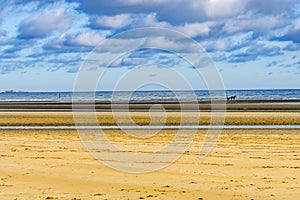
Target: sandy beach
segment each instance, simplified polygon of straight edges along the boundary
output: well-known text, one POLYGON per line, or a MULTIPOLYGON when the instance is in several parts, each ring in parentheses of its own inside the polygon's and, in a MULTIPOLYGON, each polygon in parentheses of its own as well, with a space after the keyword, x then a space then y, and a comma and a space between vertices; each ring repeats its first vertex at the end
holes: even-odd
MULTIPOLYGON (((225 130, 218 143, 211 154, 203 159, 199 159, 199 150, 205 131, 199 131, 191 146, 178 161, 162 170, 144 174, 131 174, 118 171, 105 166, 91 156, 83 146, 77 133, 73 131, 2 131, 0 133, 1 160, 0 171, 0 199, 179 199, 293 199, 297 199, 300 195, 300 142, 299 130, 225 130)), ((153 145, 170 140, 174 132, 162 132, 153 140, 144 140, 144 145, 153 145)), ((124 139, 128 140, 126 135, 117 131, 108 131, 107 134, 113 142, 121 144, 124 139)))
MULTIPOLYGON (((105 160, 98 160, 93 157, 84 145, 78 133, 74 130, 7 130, 0 130, 0 199, 86 199, 231 199, 297 199, 300 195, 300 138, 299 129, 227 129, 223 131, 213 151, 207 156, 199 159, 199 154, 207 129, 199 130, 192 141, 190 146, 177 161, 161 170, 147 173, 127 173, 107 167, 105 160)), ((244 105, 234 104, 235 110, 226 111, 225 125, 300 125, 300 114, 297 110, 282 110, 276 106, 271 110, 263 109, 274 104, 266 104, 263 108, 254 104, 255 110, 251 111, 241 111, 244 105)), ((54 106, 51 111, 30 109, 21 111, 12 111, 1 110, 0 115, 0 126, 74 126, 73 112, 57 111, 54 106)), ((155 135, 147 138, 135 138, 117 129, 105 131, 105 135, 111 143, 130 152, 137 152, 141 154, 161 148, 171 142, 178 130, 162 130, 155 135)), ((154 112, 150 115, 142 109, 137 112, 130 112, 130 116, 137 125, 147 125, 151 122, 154 126, 166 116, 166 125, 180 125, 180 119, 181 113, 175 110, 166 113, 154 112)), ((118 115, 122 121, 121 125, 127 125, 126 113, 120 111, 113 114, 107 110, 103 112, 97 112, 97 118, 100 125, 108 126, 117 124, 114 115, 118 115)), ((198 125, 208 125, 211 121, 211 112, 207 111, 185 113, 190 119, 201 116, 198 125)), ((118 163, 118 151, 112 153, 109 161, 118 163)), ((170 151, 166 154, 173 155, 176 151, 170 151)), ((82 124, 90 125, 88 120, 82 124)), ((93 129, 88 132, 93 135, 93 129)))

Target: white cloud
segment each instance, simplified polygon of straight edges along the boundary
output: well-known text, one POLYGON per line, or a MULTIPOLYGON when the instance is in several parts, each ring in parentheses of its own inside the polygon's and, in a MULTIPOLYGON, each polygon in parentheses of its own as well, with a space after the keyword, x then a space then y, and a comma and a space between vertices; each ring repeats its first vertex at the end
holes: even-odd
POLYGON ((131 20, 131 16, 128 14, 118 14, 120 15, 110 16, 98 16, 94 18, 92 18, 91 22, 91 26, 94 28, 119 28, 123 26, 128 24, 131 20))
POLYGON ((211 27, 215 24, 211 22, 206 22, 202 23, 196 23, 184 24, 186 25, 174 27, 174 29, 183 33, 190 37, 207 36, 209 33, 211 29, 211 27))
MULTIPOLYGON (((145 16, 140 15, 134 16, 132 21, 129 27, 128 28, 130 29, 135 28, 152 27, 163 28, 167 28, 178 31, 190 37, 206 36, 210 33, 211 27, 217 24, 213 22, 193 23, 187 23, 183 25, 178 26, 174 26, 168 23, 163 21, 159 21, 156 14, 155 13, 151 13, 145 16)), ((161 31, 160 33, 157 34, 161 34, 161 31)))
POLYGON ((233 16, 235 15, 243 12, 247 3, 247 1, 243 0, 225 0, 227 1, 221 0, 206 0, 208 1, 204 1, 204 5, 202 5, 207 16, 212 18, 219 17, 226 17, 233 16))
POLYGON ((140 25, 149 27, 153 26, 151 27, 157 27, 164 28, 162 27, 167 27, 171 26, 166 22, 160 21, 157 20, 157 16, 156 13, 151 13, 141 20, 140 21, 138 24, 140 23, 140 25))
POLYGON ((65 30, 71 27, 72 21, 72 17, 66 14, 64 9, 56 9, 54 10, 46 11, 42 13, 34 14, 25 19, 20 23, 19 30, 19 37, 24 38, 38 38, 45 37, 51 33, 52 31, 61 30, 65 30))
POLYGON ((84 31, 73 35, 62 34, 61 36, 51 40, 46 43, 43 47, 44 50, 53 50, 59 52, 75 52, 90 51, 100 43, 105 37, 105 32, 97 31, 99 32, 89 31, 84 31))
POLYGON ((100 32, 95 33, 95 32, 86 31, 84 32, 78 33, 77 35, 73 36, 67 38, 69 44, 76 46, 91 46, 93 47, 98 45, 105 37, 105 33, 102 32, 98 33, 100 32))
POLYGON ((227 34, 233 34, 243 32, 247 32, 252 31, 259 34, 270 32, 270 30, 274 30, 288 24, 289 22, 284 19, 278 16, 260 16, 256 14, 249 13, 246 15, 240 16, 236 18, 233 18, 227 21, 221 31, 227 34))
POLYGON ((199 50, 199 46, 195 43, 190 40, 186 40, 185 38, 181 38, 180 35, 175 34, 175 38, 171 40, 166 37, 169 35, 164 36, 148 37, 145 41, 144 46, 162 50, 173 51, 179 53, 194 52, 198 52, 199 50))
POLYGON ((169 28, 172 26, 168 23, 163 21, 159 21, 158 22, 156 13, 150 13, 146 15, 136 15, 134 16, 131 24, 130 23, 131 28, 151 27, 165 28, 169 28))
POLYGON ((293 29, 296 30, 300 30, 300 21, 298 21, 295 25, 293 29))
POLYGON ((208 41, 210 42, 206 41, 205 41, 200 44, 204 46, 202 47, 204 47, 209 51, 224 51, 229 49, 227 48, 230 48, 231 43, 226 39, 218 39, 220 40, 208 41))
POLYGON ((179 43, 174 43, 173 41, 169 40, 162 36, 159 37, 147 38, 145 42, 145 46, 147 46, 154 47, 160 49, 177 50, 182 48, 181 44, 179 43))

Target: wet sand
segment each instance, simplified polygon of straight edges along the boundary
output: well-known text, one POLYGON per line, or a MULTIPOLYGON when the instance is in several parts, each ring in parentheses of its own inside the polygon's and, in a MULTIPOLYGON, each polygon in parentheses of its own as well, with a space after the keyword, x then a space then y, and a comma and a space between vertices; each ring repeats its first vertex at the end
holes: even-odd
MULTIPOLYGON (((213 152, 203 159, 199 159, 199 152, 204 136, 205 130, 199 131, 191 146, 178 161, 162 170, 144 174, 130 174, 108 168, 93 158, 84 147, 77 133, 73 131, 10 131, 0 130, 0 137, 0 199, 112 199, 248 199, 298 199, 300 195, 300 137, 299 130, 224 130, 213 152)), ((140 140, 137 144, 134 139, 130 142, 126 134, 116 131, 108 131, 106 135, 115 145, 124 145, 138 148, 140 144, 150 147, 168 142, 173 138, 175 131, 161 132, 152 139, 140 140)))
POLYGON ((224 101, 220 102, 220 101, 201 101, 196 105, 191 103, 185 102, 180 104, 175 102, 146 102, 140 103, 136 102, 127 104, 128 103, 116 103, 112 104, 108 103, 96 103, 92 102, 91 104, 87 103, 75 103, 73 106, 71 102, 24 102, 20 101, 12 102, 6 102, 4 101, 0 102, 0 111, 37 111, 37 112, 45 110, 48 112, 57 111, 72 111, 72 108, 81 109, 89 109, 93 108, 100 112, 111 112, 112 107, 115 111, 119 111, 121 112, 128 109, 133 112, 141 112, 148 111, 150 108, 155 110, 155 106, 160 105, 166 110, 171 112, 174 111, 183 111, 181 110, 191 111, 195 110, 195 107, 202 111, 210 111, 212 108, 211 103, 214 105, 212 109, 218 110, 222 110, 226 109, 232 111, 300 111, 300 100, 298 99, 257 100, 253 99, 251 100, 237 100, 228 102, 224 101))

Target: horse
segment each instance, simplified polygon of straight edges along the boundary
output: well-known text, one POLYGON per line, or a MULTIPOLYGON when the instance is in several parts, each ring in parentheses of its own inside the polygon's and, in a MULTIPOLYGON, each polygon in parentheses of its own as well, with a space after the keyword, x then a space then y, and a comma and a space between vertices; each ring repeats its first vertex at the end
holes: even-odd
POLYGON ((230 100, 235 100, 236 98, 236 96, 232 96, 231 95, 230 100))
POLYGON ((226 97, 227 101, 234 101, 236 98, 236 96, 228 96, 226 97))

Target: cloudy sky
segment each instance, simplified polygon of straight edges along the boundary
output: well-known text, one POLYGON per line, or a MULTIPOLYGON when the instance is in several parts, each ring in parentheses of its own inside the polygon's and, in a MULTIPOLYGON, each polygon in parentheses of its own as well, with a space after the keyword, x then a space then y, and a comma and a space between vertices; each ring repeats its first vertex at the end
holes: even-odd
MULTIPOLYGON (((79 68, 92 50, 102 41, 124 31, 137 28, 150 27, 166 28, 180 32, 190 37, 202 45, 214 62, 220 74, 227 89, 284 88, 300 88, 300 3, 296 0, 158 0, 129 0, 125 1, 117 0, 71 0, 59 1, 45 0, 41 1, 29 0, 0 0, 0 91, 12 89, 18 89, 32 91, 71 91, 79 68)), ((138 56, 130 60, 131 64, 126 63, 126 57, 119 65, 115 64, 102 89, 112 89, 110 81, 129 71, 136 60, 142 57, 138 56)), ((154 77, 159 73, 163 73, 159 71, 152 70, 150 76, 154 77)), ((178 63, 174 62, 168 62, 169 67, 177 67, 178 63)), ((201 86, 194 85, 195 89, 201 89, 201 86)), ((147 56, 145 52, 140 53, 147 56)))

